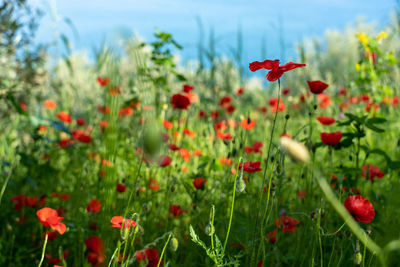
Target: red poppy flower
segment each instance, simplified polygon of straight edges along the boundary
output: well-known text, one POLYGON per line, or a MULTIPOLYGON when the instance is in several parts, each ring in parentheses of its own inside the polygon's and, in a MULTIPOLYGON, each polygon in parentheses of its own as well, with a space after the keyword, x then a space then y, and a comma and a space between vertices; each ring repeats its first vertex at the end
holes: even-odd
POLYGON ((321 139, 322 143, 323 143, 330 146, 334 146, 338 144, 343 136, 341 132, 339 131, 332 133, 328 133, 324 132, 320 134, 321 139))
POLYGON ((58 212, 56 210, 46 207, 37 211, 37 216, 44 227, 49 227, 54 230, 59 232, 61 235, 65 233, 66 229, 66 225, 60 222, 65 218, 58 216, 58 212))
POLYGON ((119 113, 119 118, 123 118, 128 116, 132 116, 134 112, 134 109, 131 107, 127 107, 123 108, 120 108, 119 113))
POLYGON ((169 144, 168 147, 170 150, 175 151, 179 150, 179 147, 177 145, 173 144, 169 144))
POLYGON ((27 105, 24 103, 20 103, 19 105, 21 109, 25 111, 26 113, 27 111, 27 105))
POLYGON ((177 109, 186 110, 189 105, 190 105, 190 101, 189 98, 183 95, 179 94, 176 94, 172 96, 171 103, 172 104, 174 109, 177 109))
POLYGON ((321 81, 317 80, 315 81, 307 81, 308 85, 308 86, 310 90, 313 94, 318 94, 322 93, 325 89, 327 89, 329 85, 321 81))
POLYGON ((120 183, 118 183, 116 187, 117 192, 122 193, 126 191, 126 186, 124 184, 120 183))
POLYGON ((193 181, 193 184, 195 188, 199 190, 203 190, 206 182, 208 181, 200 177, 197 177, 199 178, 195 178, 193 181))
POLYGON ((321 124, 326 125, 330 125, 334 123, 335 123, 336 120, 334 118, 326 116, 318 116, 317 119, 321 124))
POLYGON ((283 88, 282 93, 284 96, 288 95, 290 93, 290 89, 288 88, 283 88))
POLYGON ((346 95, 347 92, 346 88, 341 88, 338 93, 338 95, 346 95))
POLYGON ((189 130, 190 129, 185 128, 183 131, 183 134, 192 138, 194 138, 196 135, 194 132, 189 130))
POLYGON ((319 93, 321 94, 318 94, 317 99, 319 103, 319 107, 323 109, 324 109, 330 106, 331 104, 331 98, 330 96, 323 93, 319 93))
POLYGON ((96 199, 92 199, 94 200, 91 200, 87 207, 87 212, 97 213, 100 212, 101 208, 101 206, 102 206, 100 201, 96 199))
POLYGON ((263 145, 262 142, 254 142, 252 146, 246 146, 245 149, 245 153, 248 154, 253 152, 254 153, 258 153, 262 154, 262 150, 261 149, 263 145))
POLYGON ((66 123, 70 124, 72 122, 71 117, 67 112, 62 111, 60 112, 55 116, 58 118, 58 119, 66 123))
POLYGON ((57 105, 56 104, 55 102, 49 99, 48 99, 44 101, 43 104, 45 108, 50 109, 55 109, 57 105))
POLYGON ((243 88, 239 88, 236 92, 236 95, 239 96, 243 94, 244 93, 244 89, 243 88))
POLYGON ((275 243, 277 238, 276 237, 277 231, 276 229, 271 232, 267 234, 267 236, 269 239, 269 243, 273 244, 275 243))
MULTIPOLYGON (((262 162, 256 161, 254 162, 244 162, 243 164, 243 169, 244 171, 249 173, 258 172, 262 170, 260 167, 261 163, 262 162)), ((242 167, 242 163, 239 164, 239 169, 241 169, 242 167)))
POLYGON ((158 159, 157 161, 159 165, 159 166, 164 167, 166 167, 170 165, 171 163, 171 157, 170 157, 167 155, 161 155, 158 159))
POLYGON ((99 112, 103 113, 104 114, 109 114, 111 110, 110 107, 104 106, 98 106, 97 108, 99 112))
POLYGON ((202 118, 206 118, 207 116, 205 111, 204 110, 200 110, 198 114, 199 117, 202 118))
POLYGON ((232 98, 228 96, 225 96, 220 99, 219 106, 224 107, 222 108, 227 108, 230 104, 232 100, 232 98))
POLYGON ((353 217, 356 220, 362 223, 369 223, 374 219, 375 213, 374 208, 370 201, 363 197, 359 195, 354 195, 347 197, 344 203, 344 206, 353 217))
POLYGON ((249 118, 245 118, 241 123, 241 127, 244 129, 249 130, 253 129, 256 125, 256 121, 248 119, 249 118))
POLYGON ((94 266, 102 266, 105 261, 104 244, 104 243, 100 237, 94 236, 92 236, 87 239, 85 243, 86 247, 90 252, 87 257, 88 262, 94 266))
POLYGON ((185 84, 183 87, 183 92, 188 93, 190 93, 194 88, 195 87, 185 84))
POLYGON ((375 177, 380 179, 385 176, 385 173, 379 169, 379 167, 371 164, 367 164, 362 167, 363 171, 361 175, 362 177, 366 177, 368 180, 373 181, 375 177))
POLYGON ((90 144, 91 140, 91 136, 86 134, 86 131, 81 129, 74 129, 76 130, 72 130, 71 133, 74 138, 74 139, 86 144, 90 144))
POLYGON ((278 111, 281 112, 285 110, 285 105, 282 100, 281 98, 279 101, 279 108, 278 105, 278 98, 272 98, 269 100, 269 104, 271 108, 271 110, 274 114, 275 113, 278 107, 278 111))
POLYGON ((178 217, 182 215, 183 213, 183 207, 182 209, 179 205, 173 204, 174 205, 170 205, 169 209, 170 213, 174 215, 176 217, 178 217))
POLYGON ((235 110, 236 108, 232 105, 230 106, 226 109, 227 114, 232 114, 235 110))
POLYGON ((275 220, 275 225, 280 229, 282 229, 282 232, 289 232, 293 233, 296 231, 296 227, 300 222, 296 219, 292 218, 288 216, 281 216, 281 217, 275 220))
POLYGON ((85 119, 81 118, 77 118, 76 121, 77 125, 82 126, 84 126, 86 123, 85 119))
POLYGON ((231 134, 229 133, 224 133, 219 130, 217 130, 217 138, 224 140, 231 140, 232 138, 231 134))
POLYGON ((256 71, 260 69, 265 69, 270 70, 267 75, 266 78, 271 82, 275 81, 281 77, 285 72, 301 67, 306 66, 306 64, 301 64, 290 62, 283 65, 279 66, 279 60, 266 60, 262 62, 260 62, 256 61, 249 64, 249 68, 252 72, 256 71))
POLYGON ((168 130, 172 129, 173 127, 173 123, 167 120, 164 120, 163 123, 163 127, 168 130))
POLYGON ((267 107, 263 106, 265 107, 259 107, 258 106, 257 111, 264 113, 264 114, 267 113, 268 110, 267 107))
POLYGON ((112 223, 111 227, 118 228, 122 228, 123 226, 124 230, 126 228, 130 229, 132 227, 136 226, 136 222, 134 220, 130 219, 125 219, 121 216, 115 216, 111 218, 111 223, 112 223))
POLYGON ((179 151, 179 152, 181 156, 184 160, 184 161, 188 162, 190 159, 190 154, 189 150, 188 150, 184 148, 180 148, 179 151))
MULTIPOLYGON (((153 248, 146 248, 146 249, 141 251, 137 251, 135 254, 136 260, 137 258, 138 263, 143 263, 147 262, 146 267, 157 267, 159 260, 159 254, 157 250, 153 248)), ((162 261, 160 265, 161 267, 162 265, 162 261)))
POLYGON ((22 208, 25 206, 25 202, 26 196, 24 195, 18 195, 11 197, 11 201, 15 203, 14 209, 18 211, 23 209, 22 208))
POLYGON ((101 86, 105 86, 109 84, 110 80, 109 78, 105 78, 99 77, 98 76, 97 81, 101 86))

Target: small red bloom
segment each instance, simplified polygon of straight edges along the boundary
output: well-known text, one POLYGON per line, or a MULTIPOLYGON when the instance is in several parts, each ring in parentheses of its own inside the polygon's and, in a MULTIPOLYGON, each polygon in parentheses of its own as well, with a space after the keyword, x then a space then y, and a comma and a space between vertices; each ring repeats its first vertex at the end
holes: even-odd
POLYGON ((176 217, 178 217, 182 215, 183 213, 183 207, 182 209, 179 205, 173 204, 175 205, 170 205, 169 209, 170 213, 174 215, 176 217))
POLYGON ((244 93, 244 89, 243 88, 239 88, 236 92, 236 95, 239 96, 243 94, 244 93))
POLYGON ((157 161, 159 165, 159 166, 164 167, 166 167, 170 165, 171 163, 171 157, 170 157, 167 155, 161 155, 158 159, 158 161, 157 161))
POLYGON ((183 95, 179 94, 176 94, 172 96, 171 103, 172 104, 174 109, 177 109, 186 110, 189 105, 190 105, 190 101, 189 98, 183 95))
POLYGON ((101 86, 105 86, 109 84, 110 80, 109 78, 105 78, 99 77, 98 76, 97 81, 101 86))
POLYGON ((72 122, 71 117, 67 112, 62 111, 60 112, 55 116, 58 118, 58 119, 66 123, 70 124, 72 122))
POLYGON ((261 149, 263 145, 262 142, 254 142, 252 146, 245 146, 245 153, 248 154, 253 152, 254 153, 258 153, 262 154, 262 150, 261 149))
POLYGON ((285 110, 285 105, 282 100, 281 98, 279 102, 279 108, 278 105, 278 98, 272 98, 269 100, 269 104, 272 112, 275 113, 278 107, 278 111, 280 112, 285 110))
POLYGON ((74 139, 86 144, 90 144, 91 140, 91 136, 86 134, 86 131, 81 129, 74 129, 76 130, 72 130, 71 133, 74 138, 74 139))
POLYGON ((219 130, 217 130, 217 138, 224 140, 231 140, 232 138, 231 134, 229 133, 224 133, 219 130))
POLYGON ((172 129, 173 127, 173 123, 167 120, 164 120, 163 123, 163 127, 168 130, 172 129))
POLYGON ((37 216, 44 227, 49 227, 54 230, 59 232, 61 235, 65 233, 66 229, 66 225, 60 222, 65 218, 58 216, 58 212, 56 210, 46 207, 37 211, 37 216))
POLYGON ((118 183, 116 187, 117 192, 122 193, 126 191, 126 186, 124 184, 120 183, 118 183))
MULTIPOLYGON (((243 170, 246 172, 250 173, 254 172, 258 172, 262 170, 260 167, 261 163, 262 162, 256 161, 254 162, 244 162, 243 164, 243 170)), ((239 164, 239 169, 241 169, 242 167, 242 163, 239 164)))
POLYGON ((231 104, 232 98, 228 96, 225 96, 221 98, 219 103, 219 107, 220 106, 224 108, 230 107, 228 106, 231 104))
MULTIPOLYGON (((136 260, 137 258, 138 263, 143 263, 147 262, 146 267, 155 267, 157 266, 160 259, 159 258, 159 254, 157 250, 153 248, 146 248, 146 249, 141 251, 137 251, 135 254, 136 260)), ((162 266, 162 261, 161 264, 160 266, 162 266)))
POLYGON ((241 123, 241 127, 244 129, 249 130, 253 129, 256 125, 256 121, 248 119, 249 118, 245 118, 241 123))
POLYGON ((86 123, 85 119, 81 118, 77 118, 76 121, 77 125, 82 126, 84 126, 86 123))
POLYGON ((288 88, 283 88, 282 93, 284 96, 288 95, 290 93, 290 89, 288 88))
POLYGON ((87 207, 87 212, 97 213, 100 212, 101 208, 101 206, 102 206, 100 201, 96 199, 92 199, 94 200, 91 200, 87 207))
POLYGON ((326 116, 318 116, 317 119, 321 124, 326 125, 330 125, 334 123, 335 123, 336 120, 334 118, 326 116))
POLYGON ((124 230, 126 228, 130 229, 132 227, 136 226, 136 222, 131 219, 125 219, 121 216, 115 216, 111 218, 111 223, 112 223, 111 227, 118 228, 122 228, 123 226, 124 230))
POLYGON ((188 93, 190 93, 194 88, 195 87, 185 84, 183 87, 183 92, 188 93))
POLYGON ((50 109, 55 109, 57 105, 56 104, 55 102, 49 99, 48 99, 44 101, 43 104, 45 108, 50 109))
POLYGON ((317 80, 318 81, 308 81, 307 80, 308 86, 310 90, 313 94, 318 94, 322 93, 325 89, 327 89, 329 85, 321 81, 317 80))
POLYGON ((306 66, 305 64, 301 64, 290 62, 283 65, 279 66, 279 60, 266 60, 262 62, 260 62, 256 61, 249 64, 249 68, 252 72, 256 71, 260 69, 265 69, 270 70, 267 75, 266 78, 271 82, 275 81, 281 77, 284 73, 293 69, 306 66))
POLYGON ((200 177, 197 177, 199 178, 195 178, 193 181, 193 184, 195 188, 199 190, 203 190, 206 182, 208 181, 200 177))
POLYGON ((362 167, 363 171, 361 175, 362 177, 366 177, 367 179, 368 180, 373 181, 375 177, 380 179, 385 176, 385 173, 379 169, 379 167, 371 164, 367 164, 362 167))
POLYGON ((348 197, 347 197, 344 203, 344 206, 353 217, 356 220, 363 223, 369 223, 374 219, 375 213, 374 208, 370 201, 369 201, 365 198, 359 195, 353 195, 348 197))
POLYGON ((275 220, 275 225, 280 229, 282 229, 282 232, 289 232, 293 233, 296 231, 296 227, 300 222, 296 219, 292 218, 288 216, 281 216, 281 217, 275 220))
POLYGON ((338 144, 343 136, 341 132, 339 131, 332 133, 328 133, 324 132, 320 134, 321 139, 322 143, 323 143, 330 146, 334 146, 338 144))

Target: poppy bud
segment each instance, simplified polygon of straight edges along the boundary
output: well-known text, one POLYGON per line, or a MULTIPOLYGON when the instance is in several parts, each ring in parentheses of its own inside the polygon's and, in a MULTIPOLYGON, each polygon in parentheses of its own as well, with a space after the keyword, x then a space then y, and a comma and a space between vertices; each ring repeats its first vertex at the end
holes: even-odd
POLYGON ((175 252, 178 248, 179 244, 178 240, 174 237, 172 237, 170 241, 170 247, 173 252, 175 252))
POLYGON ((173 185, 170 187, 170 191, 173 192, 174 192, 176 188, 175 189, 175 185, 173 185))
POLYGON ((290 115, 288 114, 287 115, 286 113, 285 118, 287 121, 290 117, 290 115))
POLYGON ((210 225, 212 224, 210 222, 205 228, 205 234, 210 236, 214 234, 215 232, 215 227, 210 225))
POLYGON ((317 105, 314 105, 313 108, 315 111, 317 109, 317 105))
POLYGON ((362 254, 359 252, 357 252, 354 256, 354 261, 356 265, 360 265, 362 262, 362 254))
POLYGON ((297 162, 306 163, 308 162, 310 158, 309 153, 307 149, 304 144, 283 136, 283 137, 280 138, 280 142, 281 146, 289 155, 292 159, 293 160, 297 162))
POLYGON ((246 185, 243 179, 239 179, 237 182, 236 187, 236 192, 241 193, 245 190, 246 186, 246 185))
POLYGON ((312 113, 310 112, 307 114, 310 116, 312 116, 312 113))

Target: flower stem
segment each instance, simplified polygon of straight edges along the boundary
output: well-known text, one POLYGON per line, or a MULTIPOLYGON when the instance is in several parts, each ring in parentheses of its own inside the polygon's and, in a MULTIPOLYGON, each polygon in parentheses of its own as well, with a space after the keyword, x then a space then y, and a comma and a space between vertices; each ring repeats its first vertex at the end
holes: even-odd
POLYGON ((159 261, 157 265, 157 267, 159 267, 161 264, 163 256, 165 252, 166 247, 168 244, 173 234, 171 233, 168 238, 168 239, 163 248, 159 261))
POLYGON ((38 267, 41 267, 42 264, 44 259, 46 247, 48 239, 48 235, 46 232, 45 241, 43 247, 41 258, 40 262, 39 263, 38 267))

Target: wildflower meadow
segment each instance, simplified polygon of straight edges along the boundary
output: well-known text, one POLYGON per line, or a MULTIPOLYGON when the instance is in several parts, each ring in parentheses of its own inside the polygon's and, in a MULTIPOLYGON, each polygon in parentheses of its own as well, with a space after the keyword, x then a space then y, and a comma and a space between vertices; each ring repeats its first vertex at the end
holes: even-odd
POLYGON ((123 51, 116 51, 103 44, 90 60, 71 49, 70 40, 62 33, 59 38, 59 55, 55 57, 50 44, 34 42, 32 38, 40 24, 36 10, 25 0, 4 0, 0 7, 0 266, 145 266, 149 267, 172 266, 400 266, 400 114, 399 97, 400 71, 400 18, 383 27, 361 24, 339 32, 330 32, 316 40, 299 44, 294 59, 255 58, 240 65, 240 48, 236 58, 217 55, 213 46, 199 48, 199 58, 187 64, 178 63, 175 56, 186 48, 171 33, 155 29, 154 40, 147 42, 135 37, 124 41, 123 51))

